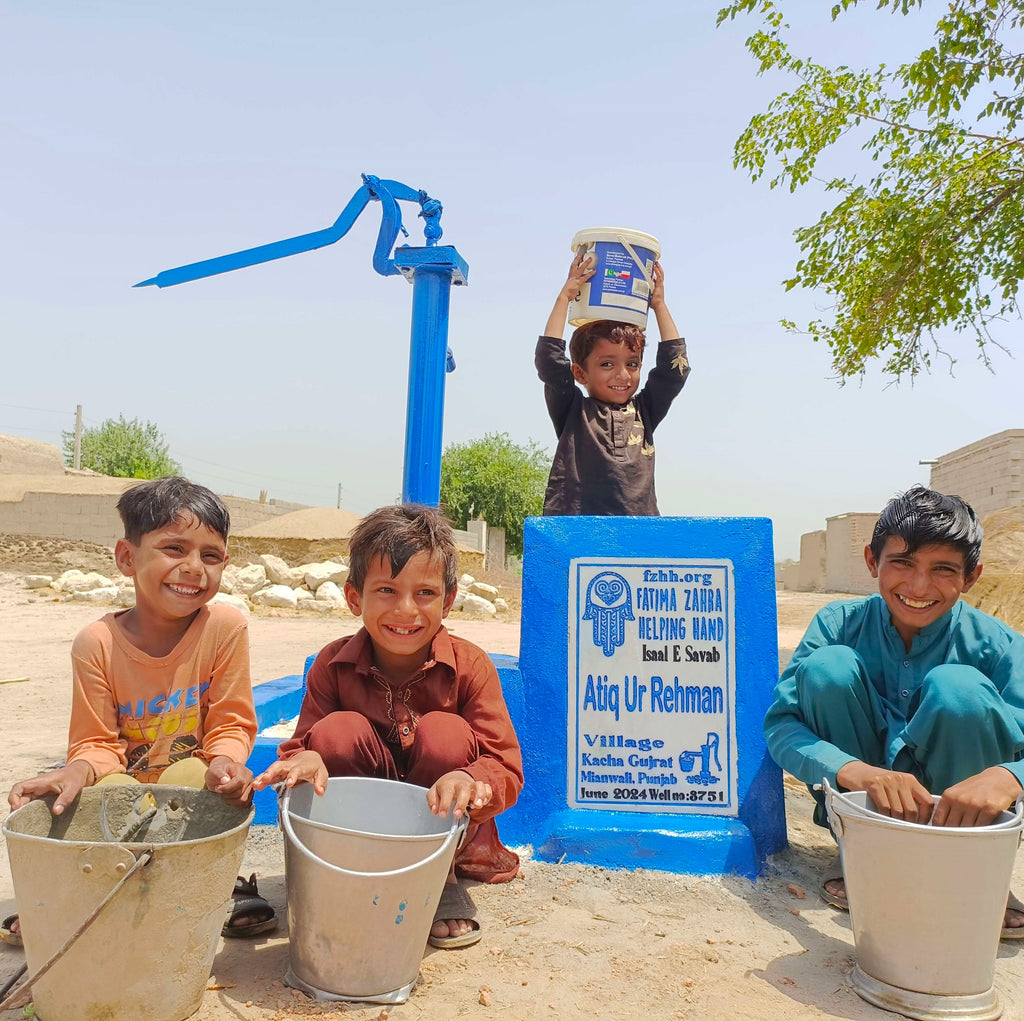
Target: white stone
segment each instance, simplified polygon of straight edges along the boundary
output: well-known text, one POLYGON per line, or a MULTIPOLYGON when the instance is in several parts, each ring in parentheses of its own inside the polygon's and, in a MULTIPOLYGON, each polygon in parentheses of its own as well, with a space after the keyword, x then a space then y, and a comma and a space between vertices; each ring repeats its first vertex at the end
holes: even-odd
POLYGON ((125 607, 134 607, 136 604, 136 593, 133 585, 129 587, 119 587, 117 591, 118 592, 117 601, 118 605, 125 607))
POLYGON ((72 597, 75 601, 95 603, 104 602, 108 602, 117 600, 119 593, 117 588, 111 585, 87 590, 76 589, 72 593, 72 597))
POLYGON ((240 569, 237 565, 229 564, 223 569, 219 590, 221 593, 228 594, 234 593, 237 577, 240 569))
POLYGON ((301 604, 316 600, 315 594, 307 589, 302 587, 294 589, 294 590, 297 601, 301 604))
POLYGON ((474 582, 469 588, 470 592, 475 595, 480 596, 489 601, 493 602, 494 597, 498 595, 498 588, 494 586, 481 582, 474 582))
POLYGON ((332 602, 316 600, 311 601, 306 601, 301 604, 301 609, 311 611, 322 614, 341 613, 346 611, 346 607, 342 604, 337 604, 332 602))
POLYGON ((462 608, 463 613, 474 613, 485 616, 494 616, 497 611, 493 603, 479 596, 467 593, 462 608))
POLYGON ((297 606, 297 598, 293 589, 284 585, 272 585, 253 594, 252 599, 253 603, 264 606, 294 608, 297 606))
POLYGON ((458 586, 467 590, 474 584, 475 580, 472 576, 467 573, 461 576, 458 581, 458 586))
POLYGON ((84 573, 77 569, 73 569, 63 573, 52 583, 52 587, 58 591, 71 593, 87 591, 115 586, 114 581, 96 572, 90 572, 84 573))
POLYGON ((236 595, 226 593, 222 591, 212 597, 209 604, 222 604, 232 606, 239 610, 245 617, 251 617, 251 610, 249 604, 246 599, 236 595))
POLYGON ((319 602, 324 602, 330 605, 335 606, 347 605, 342 591, 337 584, 331 581, 325 581, 316 588, 315 598, 319 602))
POLYGON ((499 597, 499 598, 494 599, 493 603, 497 612, 503 613, 508 611, 508 606, 507 601, 499 597))
POLYGON ((251 595, 268 585, 266 570, 262 564, 257 563, 247 565, 239 570, 234 583, 233 594, 251 595))
POLYGON ((262 554, 259 559, 266 571, 267 576, 271 583, 287 585, 292 588, 297 588, 303 584, 305 571, 300 567, 291 567, 281 558, 271 554, 262 554))
POLYGON ((457 611, 461 610, 466 599, 467 593, 464 589, 458 589, 455 596, 452 606, 452 610, 457 611))
POLYGON ((331 582, 340 587, 344 585, 349 573, 349 569, 346 565, 331 561, 319 563, 304 565, 304 576, 306 584, 311 590, 315 591, 326 582, 331 582))
POLYGON ((28 575, 23 578, 26 589, 35 589, 50 586, 53 580, 52 576, 42 575, 28 575))

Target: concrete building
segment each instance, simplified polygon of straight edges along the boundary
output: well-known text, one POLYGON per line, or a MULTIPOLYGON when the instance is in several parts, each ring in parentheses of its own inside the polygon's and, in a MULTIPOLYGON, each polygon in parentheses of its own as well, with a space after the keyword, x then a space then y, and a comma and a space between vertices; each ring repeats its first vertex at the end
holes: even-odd
POLYGON ((826 591, 826 530, 819 530, 801 535, 799 563, 795 588, 800 591, 826 591))
POLYGON ((1022 466, 1024 462, 1024 429, 1011 429, 989 436, 939 457, 931 468, 930 487, 942 493, 959 495, 968 502, 982 519, 993 511, 1023 503, 1022 480, 1022 466))
POLYGON ((826 518, 826 550, 825 591, 843 592, 866 595, 877 591, 877 581, 871 577, 864 560, 864 548, 870 541, 879 512, 864 513, 848 513, 826 518))

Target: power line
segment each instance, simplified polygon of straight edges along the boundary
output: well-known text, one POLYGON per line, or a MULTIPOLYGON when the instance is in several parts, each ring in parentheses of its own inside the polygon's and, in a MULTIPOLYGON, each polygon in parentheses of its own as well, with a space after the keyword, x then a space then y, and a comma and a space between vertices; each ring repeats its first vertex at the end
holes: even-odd
POLYGON ((36 412, 59 415, 63 417, 74 415, 74 412, 60 411, 53 409, 45 409, 13 404, 0 403, 0 407, 9 408, 19 410, 26 410, 36 412))

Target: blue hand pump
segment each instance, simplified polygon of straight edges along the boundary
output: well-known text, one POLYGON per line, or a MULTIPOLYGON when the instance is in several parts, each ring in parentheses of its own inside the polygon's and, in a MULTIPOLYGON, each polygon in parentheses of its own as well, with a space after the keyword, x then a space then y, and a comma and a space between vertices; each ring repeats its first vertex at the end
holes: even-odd
POLYGON ((167 287, 324 247, 343 238, 371 200, 381 202, 382 218, 372 260, 374 270, 384 276, 401 274, 413 284, 412 320, 402 500, 435 506, 439 503, 445 372, 455 370, 455 360, 447 344, 450 286, 467 284, 469 266, 453 246, 440 246, 442 204, 422 190, 416 190, 398 182, 362 174, 363 182, 332 226, 314 232, 165 271, 135 285, 167 287), (394 248, 399 232, 407 237, 398 201, 418 202, 427 244, 421 248, 404 245, 394 248))

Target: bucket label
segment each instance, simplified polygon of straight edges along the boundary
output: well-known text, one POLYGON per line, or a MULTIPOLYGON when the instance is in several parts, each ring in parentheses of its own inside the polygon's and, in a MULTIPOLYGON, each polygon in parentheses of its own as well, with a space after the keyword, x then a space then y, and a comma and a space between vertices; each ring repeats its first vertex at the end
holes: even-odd
POLYGON ((731 560, 614 558, 575 558, 570 562, 569 611, 567 799, 568 807, 735 816, 738 812, 735 744, 734 569, 731 560))
MULTIPOLYGON (((594 277, 590 280, 590 306, 623 308, 646 313, 649 304, 650 288, 642 270, 636 263, 627 249, 617 242, 595 242, 593 252, 596 261, 594 277)), ((654 253, 647 249, 633 245, 633 250, 649 272, 653 272, 654 253)))

